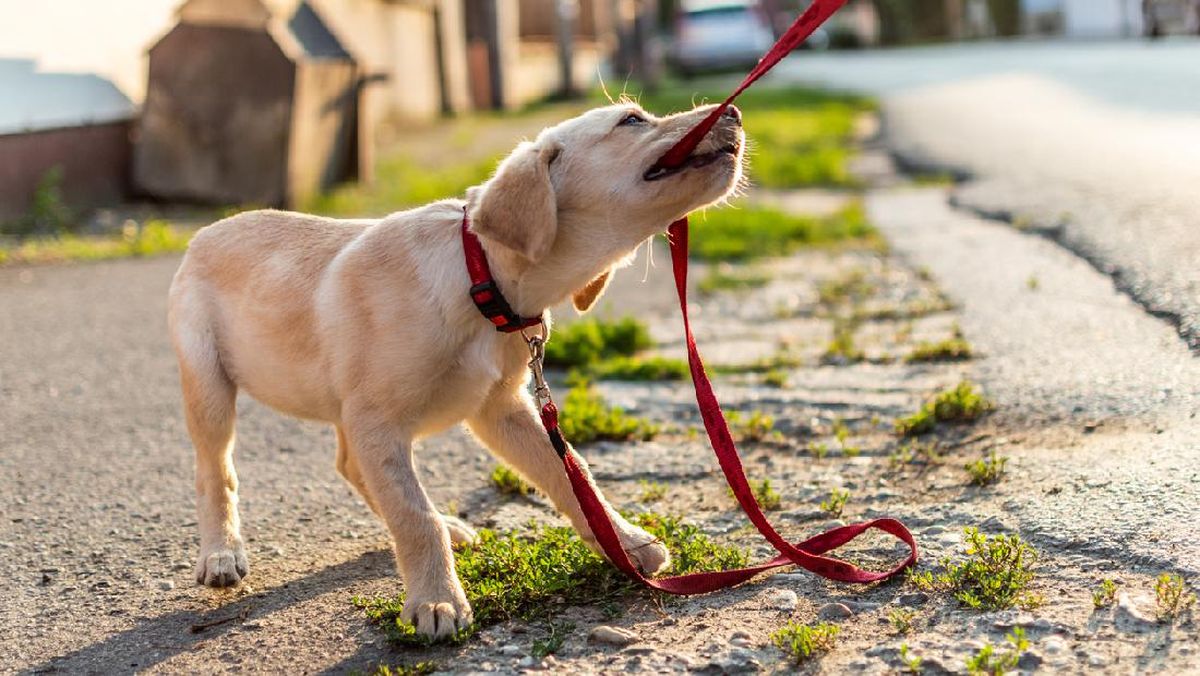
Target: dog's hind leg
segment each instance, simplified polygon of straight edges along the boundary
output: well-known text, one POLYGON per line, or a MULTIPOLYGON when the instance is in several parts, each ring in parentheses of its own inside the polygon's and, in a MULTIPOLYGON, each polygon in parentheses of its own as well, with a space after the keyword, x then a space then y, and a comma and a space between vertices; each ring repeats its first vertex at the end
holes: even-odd
MULTIPOLYGON (((341 476, 356 489, 376 516, 384 517, 363 481, 362 474, 345 434, 341 427, 336 427, 337 443, 337 454, 336 467, 341 476)), ((456 545, 473 543, 477 537, 476 532, 465 522, 458 518, 443 513, 440 517, 447 528, 452 543, 456 545)))
POLYGON ((175 332, 187 426, 197 454, 195 462, 198 520, 201 544, 195 575, 198 583, 219 587, 235 585, 248 573, 248 563, 241 534, 237 501, 238 481, 233 462, 236 387, 221 366, 211 331, 187 329, 186 334, 175 332))
MULTIPOLYGON (((598 546, 583 515, 561 461, 550 443, 532 403, 519 383, 498 384, 478 413, 467 421, 470 429, 490 450, 546 495, 571 522, 591 548, 599 552, 598 546)), ((630 558, 648 575, 657 572, 669 565, 669 553, 665 546, 644 530, 630 523, 605 502, 607 512, 630 558)), ((586 461, 576 456, 578 464, 587 472, 586 461)))

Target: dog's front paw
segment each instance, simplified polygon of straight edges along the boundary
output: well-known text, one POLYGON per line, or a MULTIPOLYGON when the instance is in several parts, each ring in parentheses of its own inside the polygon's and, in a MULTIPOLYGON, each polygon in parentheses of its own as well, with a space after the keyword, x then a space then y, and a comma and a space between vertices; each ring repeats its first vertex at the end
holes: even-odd
POLYGON ((670 553, 666 546, 658 539, 644 530, 631 524, 627 524, 619 532, 622 545, 633 562, 645 575, 654 575, 670 566, 670 553))
POLYGON ((418 588, 409 591, 401 615, 401 619, 414 625, 418 634, 437 639, 452 637, 455 633, 468 627, 473 623, 473 612, 458 581, 454 579, 450 588, 426 593, 418 588))
POLYGON ((195 576, 197 583, 213 587, 226 587, 238 584, 248 573, 248 561, 243 546, 239 543, 232 548, 226 547, 202 548, 195 571, 195 576))

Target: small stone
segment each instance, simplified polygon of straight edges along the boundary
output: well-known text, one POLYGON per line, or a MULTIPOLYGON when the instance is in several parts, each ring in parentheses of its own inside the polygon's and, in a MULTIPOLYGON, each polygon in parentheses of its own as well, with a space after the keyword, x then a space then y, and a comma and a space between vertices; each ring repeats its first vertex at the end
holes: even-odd
POLYGON ((939 535, 946 532, 946 527, 939 525, 935 525, 929 527, 924 530, 923 535, 930 536, 939 535))
POLYGON ((41 586, 47 586, 52 583, 52 576, 48 573, 43 573, 41 579, 41 586))
POLYGON ((852 616, 853 612, 847 605, 840 603, 830 603, 821 607, 818 611, 817 615, 819 619, 826 621, 832 621, 844 619, 852 616))
POLYGON ((520 647, 514 644, 508 644, 501 646, 498 650, 499 654, 508 657, 520 655, 524 652, 520 647))
POLYGON ((729 643, 739 647, 751 647, 753 639, 751 635, 747 632, 739 630, 732 633, 729 638, 729 643))
POLYGON ((1066 652, 1068 647, 1064 638, 1056 635, 1050 635, 1041 642, 1041 647, 1044 652, 1049 655, 1058 655, 1066 652))
POLYGON ((915 592, 902 595, 898 600, 899 605, 907 607, 913 607, 923 605, 928 602, 929 598, 928 594, 924 592, 915 592))
POLYGON ((531 656, 525 656, 517 662, 517 666, 521 668, 527 668, 532 667, 535 663, 535 659, 531 656))
POLYGON ((174 581, 170 580, 161 580, 158 584, 160 590, 165 591, 170 591, 175 589, 175 585, 174 581))
POLYGON ((764 601, 767 608, 787 612, 794 612, 798 605, 798 597, 795 592, 787 589, 775 589, 768 592, 764 601))
POLYGON ((627 629, 605 625, 601 625, 592 629, 589 633, 588 640, 592 642, 622 647, 634 642, 637 640, 637 635, 633 632, 627 629))

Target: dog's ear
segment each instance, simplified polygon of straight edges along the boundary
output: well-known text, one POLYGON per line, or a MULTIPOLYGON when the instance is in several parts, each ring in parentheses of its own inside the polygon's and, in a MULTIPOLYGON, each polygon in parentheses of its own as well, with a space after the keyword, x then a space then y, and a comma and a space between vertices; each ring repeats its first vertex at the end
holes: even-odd
POLYGON ((609 284, 612 274, 612 270, 608 269, 573 294, 572 298, 574 306, 579 313, 584 313, 591 309, 609 284))
POLYGON ((471 195, 475 204, 472 215, 473 231, 519 253, 532 262, 538 261, 548 253, 554 242, 557 230, 557 204, 548 169, 561 150, 556 144, 543 148, 527 142, 522 144, 500 164, 492 178, 471 195))

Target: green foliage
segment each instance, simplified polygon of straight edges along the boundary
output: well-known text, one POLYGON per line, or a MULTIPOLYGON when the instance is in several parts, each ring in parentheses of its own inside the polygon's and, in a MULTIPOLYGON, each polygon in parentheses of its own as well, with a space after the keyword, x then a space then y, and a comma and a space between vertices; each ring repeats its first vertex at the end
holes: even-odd
POLYGON ((917 614, 914 610, 903 608, 895 608, 888 613, 888 620, 896 634, 907 634, 913 629, 913 622, 917 614))
POLYGON ((305 211, 336 216, 379 217, 400 210, 423 205, 437 200, 464 195, 467 188, 482 183, 488 179, 499 162, 498 157, 435 168, 420 165, 407 155, 397 155, 382 159, 377 165, 375 180, 370 184, 349 182, 311 200, 304 207, 305 211))
POLYGON ((1117 584, 1114 580, 1105 578, 1092 593, 1092 599, 1094 608, 1099 609, 1111 606, 1115 601, 1117 584))
POLYGON ((569 390, 560 407, 559 423, 564 438, 574 444, 583 444, 599 440, 623 441, 651 439, 659 433, 660 427, 644 418, 629 416, 619 407, 612 407, 585 381, 577 384, 569 390))
POLYGON ((1196 595, 1190 591, 1182 576, 1165 572, 1160 574, 1156 580, 1155 589, 1157 613, 1160 621, 1170 621, 1183 615, 1195 604, 1196 595))
POLYGON ((951 338, 936 342, 919 342, 906 357, 905 361, 909 363, 921 363, 961 361, 970 359, 973 355, 972 348, 969 342, 961 338, 951 338))
POLYGON ((993 450, 987 457, 967 463, 965 468, 969 475, 971 483, 978 486, 985 486, 998 482, 1003 476, 1008 457, 1000 456, 993 450))
POLYGON ((642 490, 639 496, 638 501, 642 503, 651 503, 660 501, 665 498, 669 487, 664 483, 642 480, 638 482, 642 490))
POLYGON ((775 208, 745 205, 738 208, 710 209, 691 219, 690 253, 699 260, 712 261, 744 261, 767 257, 787 256, 805 247, 848 242, 863 244, 874 244, 880 241, 878 233, 868 222, 861 203, 856 201, 839 211, 824 218, 793 214, 775 208))
POLYGON ((698 283, 698 290, 703 294, 711 294, 721 291, 741 291, 763 287, 771 281, 771 276, 755 268, 736 268, 727 263, 721 263, 709 267, 707 275, 698 283))
POLYGON ((575 629, 575 624, 568 622, 549 622, 547 626, 549 636, 534 640, 530 653, 535 659, 540 660, 551 654, 558 652, 562 647, 568 635, 575 629))
POLYGON ((437 663, 430 661, 422 661, 410 664, 402 664, 389 666, 385 664, 379 664, 372 673, 372 676, 425 676, 438 671, 440 667, 437 663))
POLYGON ((840 363, 844 364, 861 362, 865 357, 863 352, 857 345, 855 339, 855 333, 857 329, 857 322, 837 318, 833 324, 833 335, 822 356, 822 360, 827 363, 840 363))
MULTIPOLYGON (((606 605, 642 589, 614 567, 591 551, 570 528, 541 526, 528 535, 481 530, 476 545, 455 550, 456 569, 474 612, 475 624, 456 635, 451 642, 461 643, 480 629, 508 620, 548 621, 565 607, 591 604, 606 605)), ((674 575, 745 566, 749 556, 744 551, 714 543, 695 526, 683 523, 679 518, 654 514, 640 514, 634 520, 672 550, 674 575)), ((369 599, 358 597, 353 601, 395 644, 420 647, 430 645, 430 640, 416 634, 414 626, 399 619, 405 596, 369 599)), ((571 631, 563 626, 553 629, 543 649, 554 648, 555 636, 571 631)))
POLYGON ((30 238, 6 248, 0 245, 0 263, 48 263, 68 261, 88 261, 147 256, 184 251, 194 232, 173 226, 165 221, 155 219, 139 225, 131 221, 126 224, 119 236, 110 237, 64 234, 51 238, 30 238))
POLYGON ((808 445, 808 450, 818 460, 823 459, 828 455, 829 449, 828 445, 823 442, 812 441, 808 445))
POLYGON ((0 235, 10 235, 20 237, 32 235, 58 235, 74 230, 76 223, 75 216, 66 203, 62 193, 63 170, 59 165, 45 172, 41 177, 33 192, 28 210, 23 216, 14 220, 0 223, 0 235))
POLYGON ((1000 676, 1016 668, 1021 656, 1030 647, 1022 628, 1016 626, 1006 638, 1006 650, 1002 653, 993 645, 989 643, 979 650, 976 655, 967 659, 966 666, 968 673, 974 675, 987 674, 993 676, 1000 676))
POLYGON ((774 419, 760 410, 753 410, 748 416, 739 411, 728 411, 725 415, 731 434, 735 439, 753 442, 759 442, 765 440, 774 428, 774 419))
POLYGON ((828 498, 820 503, 820 509, 834 518, 841 518, 846 504, 850 496, 849 492, 845 490, 835 488, 831 492, 828 498))
POLYGON ((786 626, 772 634, 770 638, 773 644, 789 655, 795 663, 799 664, 809 659, 816 654, 829 651, 834 647, 840 628, 833 624, 823 622, 811 625, 789 622, 786 626))
POLYGON ((587 367, 607 358, 620 357, 631 357, 641 350, 651 347, 653 342, 645 324, 631 317, 627 317, 614 321, 608 321, 592 318, 580 320, 556 329, 545 347, 545 362, 547 366, 562 367, 587 367))
POLYGON ((841 305, 858 303, 875 293, 877 288, 875 284, 867 279, 867 270, 861 268, 854 268, 835 278, 823 281, 818 286, 818 301, 823 305, 831 307, 841 305))
POLYGON ((686 362, 678 359, 655 356, 643 357, 618 356, 601 360, 590 366, 580 367, 587 375, 599 380, 652 381, 675 381, 686 380, 691 373, 686 362))
POLYGON ((490 476, 491 482, 501 493, 506 495, 525 496, 532 494, 534 491, 533 487, 523 480, 516 472, 504 465, 497 465, 493 470, 490 476))
POLYGON ((788 383, 788 376, 787 372, 781 369, 770 369, 762 375, 762 384, 766 386, 781 389, 786 388, 788 383))
POLYGON ((942 560, 940 572, 909 572, 909 581, 923 591, 951 593, 962 605, 977 610, 999 610, 1017 606, 1028 608, 1040 605, 1042 598, 1027 591, 1033 579, 1038 552, 1016 535, 998 535, 990 538, 975 528, 969 527, 963 530, 967 541, 964 551, 966 558, 960 561, 942 560))
POLYGON ((913 464, 931 465, 941 461, 942 455, 936 442, 924 442, 914 439, 909 439, 899 445, 889 456, 889 465, 894 470, 906 465, 913 464))
POLYGON ((899 649, 899 655, 900 659, 904 665, 906 673, 917 674, 921 673, 922 658, 918 656, 910 654, 908 644, 902 643, 899 649))
MULTIPOLYGON (((769 479, 764 479, 760 481, 748 480, 750 486, 753 494, 760 507, 765 511, 774 511, 780 509, 782 502, 780 494, 772 487, 769 479)), ((734 492, 730 486, 726 490, 729 497, 734 497, 734 492)))
POLYGON ((932 432, 939 423, 962 423, 974 421, 992 410, 993 405, 970 381, 962 381, 957 385, 938 394, 932 399, 924 404, 915 414, 895 420, 895 431, 902 436, 916 436, 932 432))

